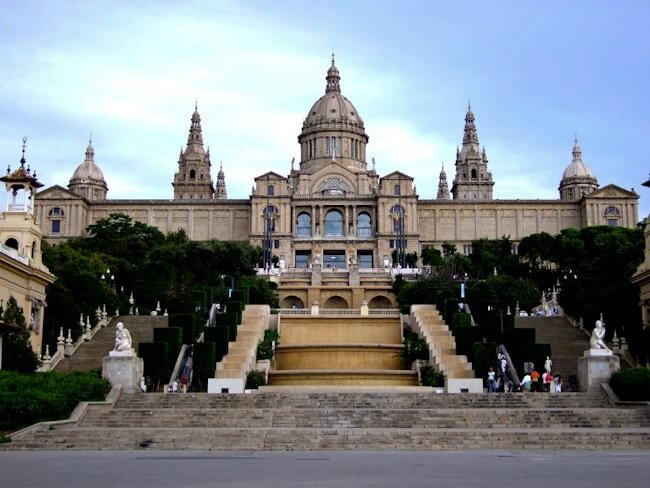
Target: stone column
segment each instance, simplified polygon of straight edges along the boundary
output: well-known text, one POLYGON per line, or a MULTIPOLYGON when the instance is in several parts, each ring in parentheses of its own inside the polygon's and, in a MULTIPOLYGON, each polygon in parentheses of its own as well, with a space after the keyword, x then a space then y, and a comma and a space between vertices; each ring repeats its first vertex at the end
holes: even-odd
POLYGON ((349 264, 349 286, 360 286, 360 276, 359 267, 358 263, 354 262, 354 263, 349 264))

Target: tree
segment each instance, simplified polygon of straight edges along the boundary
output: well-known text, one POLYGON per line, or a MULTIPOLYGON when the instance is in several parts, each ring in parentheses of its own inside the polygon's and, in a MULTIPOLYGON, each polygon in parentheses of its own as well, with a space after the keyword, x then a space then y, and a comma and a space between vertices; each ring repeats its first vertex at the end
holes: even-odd
POLYGON ((454 244, 446 242, 442 244, 442 248, 443 256, 447 257, 456 254, 456 247, 454 244))
POLYGON ((39 366, 40 362, 36 354, 32 349, 30 341, 30 334, 25 319, 22 308, 18 306, 16 299, 11 295, 7 301, 7 305, 3 315, 3 321, 7 324, 16 326, 18 330, 6 334, 3 341, 2 360, 2 365, 3 369, 12 370, 25 373, 33 373, 39 366))
POLYGON ((442 255, 440 251, 436 249, 432 246, 424 246, 421 253, 421 257, 423 265, 427 265, 435 268, 441 266, 443 262, 442 255))

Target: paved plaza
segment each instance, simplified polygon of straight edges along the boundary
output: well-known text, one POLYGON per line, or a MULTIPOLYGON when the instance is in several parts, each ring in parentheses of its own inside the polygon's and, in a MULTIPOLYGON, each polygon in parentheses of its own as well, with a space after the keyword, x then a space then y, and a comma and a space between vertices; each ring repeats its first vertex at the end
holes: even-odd
POLYGON ((398 451, 314 452, 222 452, 146 451, 4 451, 0 457, 0 487, 64 487, 69 488, 104 487, 125 488, 154 486, 158 488, 243 487, 285 488, 298 487, 451 487, 456 488, 507 487, 550 487, 593 488, 615 486, 619 488, 644 486, 647 482, 647 451, 505 451, 437 452, 398 451))

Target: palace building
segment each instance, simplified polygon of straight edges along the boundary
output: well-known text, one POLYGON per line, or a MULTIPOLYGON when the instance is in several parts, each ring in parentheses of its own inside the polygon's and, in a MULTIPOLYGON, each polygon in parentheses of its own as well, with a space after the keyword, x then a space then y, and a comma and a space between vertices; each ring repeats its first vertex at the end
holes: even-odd
POLYGON ((368 135, 362 118, 352 102, 343 95, 340 74, 333 57, 326 75, 325 92, 308 110, 298 137, 300 159, 285 175, 270 171, 255 178, 252 191, 248 199, 227 198, 225 171, 220 167, 214 184, 209 150, 205 149, 199 112, 195 106, 185 148, 178 157, 178 170, 173 176, 173 200, 108 199, 108 183, 95 159, 92 141, 87 147, 84 160, 73 172, 67 187, 55 185, 35 194, 35 213, 44 237, 53 242, 86 235, 87 227, 114 212, 124 213, 165 233, 183 229, 192 240, 246 240, 264 249, 264 261, 267 266, 276 257, 283 269, 307 268, 316 260, 326 268, 342 269, 355 262, 360 270, 393 266, 394 255, 402 265, 406 254, 420 254, 424 246, 441 249, 443 243, 454 243, 460 252, 471 253, 471 241, 482 238, 495 239, 508 236, 515 244, 526 236, 541 232, 556 234, 563 229, 600 225, 635 227, 638 221, 638 194, 610 183, 600 187, 592 169, 583 161, 581 147, 576 140, 566 169, 559 179, 559 198, 554 200, 500 200, 493 197, 494 182, 485 149, 481 147, 474 113, 468 106, 461 145, 456 154, 454 171, 450 182, 443 167, 436 187, 427 189, 436 199, 423 199, 417 194, 414 178, 399 170, 383 175, 377 173, 374 160, 367 161, 368 135))

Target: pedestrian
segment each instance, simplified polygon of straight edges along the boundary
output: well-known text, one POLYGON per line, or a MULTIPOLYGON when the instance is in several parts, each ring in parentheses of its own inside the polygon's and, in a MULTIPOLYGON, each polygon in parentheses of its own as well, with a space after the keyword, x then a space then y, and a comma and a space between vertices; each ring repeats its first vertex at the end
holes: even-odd
POLYGON ((536 392, 540 391, 539 385, 540 383, 540 373, 535 370, 534 370, 530 373, 532 385, 531 388, 532 391, 536 392))
POLYGON ((181 389, 182 393, 186 393, 187 391, 187 383, 188 385, 187 377, 184 373, 181 378, 181 389))
POLYGON ((500 365, 502 374, 504 375, 506 374, 507 366, 507 361, 505 357, 506 356, 502 356, 500 365))
POLYGON ((524 390, 530 392, 531 390, 532 379, 530 374, 526 373, 522 379, 520 385, 524 390))
POLYGON ((490 367, 488 372, 487 375, 487 379, 488 393, 493 393, 496 391, 495 388, 496 373, 494 371, 492 367, 490 367))
POLYGON ((177 393, 178 391, 178 381, 175 379, 172 383, 172 393, 177 393))
POLYGON ((555 391, 556 393, 560 393, 562 390, 562 381, 561 374, 560 376, 559 374, 554 377, 555 383, 555 391))

